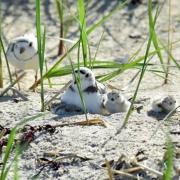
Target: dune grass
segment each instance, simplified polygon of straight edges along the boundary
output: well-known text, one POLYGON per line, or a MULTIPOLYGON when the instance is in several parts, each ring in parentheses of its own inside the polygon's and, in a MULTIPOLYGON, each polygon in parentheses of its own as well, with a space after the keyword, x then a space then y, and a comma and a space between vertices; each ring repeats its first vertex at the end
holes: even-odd
POLYGON ((43 35, 42 33, 41 26, 41 15, 40 2, 41 2, 40 0, 36 0, 36 25, 37 41, 38 47, 39 63, 40 71, 41 87, 41 111, 45 111, 44 102, 44 93, 43 76, 43 71, 45 55, 45 43, 46 31, 44 27, 43 31, 43 35))
MULTIPOLYGON (((119 10, 123 9, 127 4, 129 2, 127 1, 124 2, 119 4, 116 8, 105 15, 92 25, 89 27, 87 27, 87 29, 86 33, 87 37, 93 32, 100 26, 104 23, 114 14, 119 10)), ((58 69, 58 70, 59 72, 59 67, 64 59, 66 58, 68 53, 71 53, 71 51, 78 47, 79 41, 81 41, 81 39, 80 39, 70 48, 69 48, 68 52, 64 53, 60 59, 56 61, 56 62, 48 71, 48 72, 43 75, 44 80, 45 79, 48 77, 50 78, 53 72, 58 69)), ((40 78, 35 85, 34 83, 31 87, 32 88, 38 85, 41 81, 40 78)), ((71 72, 67 73, 70 74, 71 74, 71 72)), ((65 69, 64 67, 63 69, 65 69)), ((85 56, 86 58, 86 55, 85 56)))
MULTIPOLYGON (((105 61, 97 59, 97 55, 101 41, 103 37, 103 32, 98 43, 94 57, 95 58, 91 58, 90 45, 89 47, 88 36, 93 32, 115 13, 123 8, 127 5, 128 1, 122 3, 95 23, 89 27, 87 27, 86 12, 86 6, 84 0, 78 0, 77 3, 78 14, 78 18, 76 19, 79 24, 79 30, 80 36, 78 41, 69 49, 65 52, 62 56, 47 72, 43 72, 45 53, 46 36, 46 32, 45 27, 42 32, 41 25, 41 19, 40 0, 36 0, 36 28, 38 48, 39 61, 40 69, 40 78, 39 82, 41 83, 41 111, 45 111, 44 102, 44 84, 43 79, 64 76, 73 73, 77 81, 78 89, 81 100, 87 121, 88 119, 87 114, 87 110, 84 102, 79 74, 77 77, 74 72, 75 67, 79 69, 82 66, 89 67, 92 69, 109 69, 113 70, 109 73, 100 74, 97 79, 102 82, 104 82, 116 77, 122 73, 128 70, 140 70, 140 74, 136 88, 133 96, 132 103, 129 109, 125 118, 123 126, 127 124, 129 119, 132 112, 133 105, 135 101, 144 76, 147 71, 158 74, 161 78, 166 72, 166 80, 169 74, 168 69, 166 69, 164 65, 163 52, 165 51, 168 55, 168 65, 172 59, 172 61, 178 69, 180 67, 177 61, 173 56, 171 50, 171 44, 170 35, 168 37, 168 46, 165 45, 159 38, 156 32, 155 25, 160 11, 157 8, 155 16, 153 16, 152 1, 148 0, 149 33, 149 36, 146 48, 145 55, 138 57, 139 51, 138 51, 130 58, 126 64, 120 64, 111 60, 105 61), (150 68, 154 66, 149 59, 157 54, 161 65, 162 70, 147 69, 148 66, 150 68), (76 47, 77 49, 77 61, 74 63, 71 59, 70 54, 76 47), (67 65, 62 67, 61 64, 65 58, 68 58, 70 63, 67 65), (151 45, 153 45, 154 49, 153 51, 150 51, 151 45), (82 54, 82 61, 80 58, 82 54)), ((12 163, 9 165, 7 165, 12 152, 14 140, 16 136, 17 126, 11 131, 3 160, 3 165, 1 173, 0 179, 5 180, 7 176, 12 163)), ((173 154, 172 143, 168 139, 167 146, 167 167, 164 172, 164 178, 168 180, 172 177, 172 160, 173 154)), ((63 0, 56 0, 57 11, 61 26, 60 31, 60 38, 64 37, 63 33, 64 25, 63 23, 64 19, 64 11, 63 0)), ((18 179, 18 158, 21 153, 21 149, 17 148, 13 162, 14 162, 14 179, 18 179)), ((59 47, 58 55, 62 54, 63 50, 63 42, 61 39, 59 47)), ((2 50, 5 56, 5 53, 2 38, 0 36, 0 41, 1 45, 0 54, 2 50)), ((1 86, 2 74, 1 69, 2 65, 1 58, 0 59, 0 84, 1 86)), ((9 67, 8 62, 7 63, 8 71, 10 75, 10 82, 12 79, 9 67)), ((34 120, 40 116, 29 119, 34 120)), ((169 22, 169 33, 170 33, 170 20, 169 22)), ((169 9, 169 19, 171 14, 169 9)))

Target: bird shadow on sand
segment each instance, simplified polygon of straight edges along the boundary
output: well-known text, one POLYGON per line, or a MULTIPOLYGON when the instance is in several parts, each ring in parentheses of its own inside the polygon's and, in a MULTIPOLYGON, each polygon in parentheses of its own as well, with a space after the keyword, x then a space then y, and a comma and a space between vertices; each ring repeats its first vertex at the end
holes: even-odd
POLYGON ((158 120, 163 120, 167 115, 167 113, 165 112, 157 112, 159 113, 152 111, 154 110, 151 110, 147 112, 147 115, 154 118, 158 120))
POLYGON ((81 109, 75 106, 71 105, 67 105, 61 102, 57 103, 53 103, 50 108, 50 110, 52 113, 57 115, 58 116, 54 117, 54 119, 66 117, 70 117, 78 115, 83 115, 84 113, 81 109))

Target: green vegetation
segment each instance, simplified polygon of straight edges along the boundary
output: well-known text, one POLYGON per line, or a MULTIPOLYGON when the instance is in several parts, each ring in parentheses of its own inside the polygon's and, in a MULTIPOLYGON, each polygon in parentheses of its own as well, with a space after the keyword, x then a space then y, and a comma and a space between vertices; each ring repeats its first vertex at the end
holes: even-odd
MULTIPOLYGON (((100 19, 90 26, 88 27, 86 13, 87 15, 86 1, 82 0, 77 0, 77 15, 71 15, 70 22, 75 21, 78 25, 79 38, 69 49, 64 45, 63 40, 65 34, 64 29, 66 29, 65 16, 65 12, 68 12, 68 8, 63 0, 54 0, 57 9, 57 13, 60 24, 60 41, 58 49, 58 55, 61 55, 50 68, 45 64, 46 28, 42 28, 41 5, 41 0, 36 0, 36 31, 37 37, 40 75, 40 79, 31 87, 34 88, 40 83, 41 91, 40 93, 41 97, 41 111, 45 112, 44 99, 44 80, 48 79, 50 86, 62 84, 63 83, 55 84, 51 83, 49 79, 53 79, 55 77, 62 77, 73 73, 77 83, 79 93, 85 114, 86 120, 88 120, 86 107, 83 96, 79 74, 77 76, 74 71, 77 67, 78 70, 82 66, 91 68, 92 69, 108 69, 109 71, 99 75, 97 78, 100 82, 105 82, 117 77, 118 76, 127 71, 139 71, 135 77, 138 80, 136 88, 134 92, 131 105, 124 120, 123 127, 127 125, 129 119, 133 111, 133 106, 137 96, 145 74, 146 72, 150 72, 162 78, 167 83, 169 71, 169 66, 171 62, 178 69, 180 69, 180 65, 172 53, 172 45, 180 41, 172 42, 170 37, 171 29, 171 0, 169 0, 168 44, 164 43, 157 34, 156 27, 157 20, 162 9, 163 8, 157 7, 155 13, 153 11, 152 4, 152 0, 148 0, 148 6, 149 34, 146 42, 146 47, 144 55, 139 55, 143 46, 138 49, 127 61, 127 63, 123 64, 118 63, 112 60, 106 60, 98 59, 97 56, 104 33, 101 34, 97 43, 97 47, 94 54, 91 53, 91 46, 88 40, 89 36, 101 26, 117 12, 118 12, 128 5, 128 0, 121 3, 100 19), (150 61, 155 55, 159 58, 160 69, 154 69, 154 64, 150 61), (73 50, 77 50, 77 57, 74 62, 71 58, 71 54, 73 50), (164 54, 168 55, 167 67, 164 60, 164 59, 164 54), (62 63, 67 57, 69 64, 64 66, 62 63), (45 65, 46 65, 46 72, 43 71, 45 65)), ((14 179, 18 180, 18 159, 23 150, 20 146, 15 146, 15 142, 16 134, 20 126, 28 122, 38 118, 43 115, 33 116, 22 122, 12 129, 8 139, 8 142, 3 159, 3 164, 0 176, 0 180, 5 180, 12 165, 14 162, 14 179), (11 153, 15 151, 14 157, 11 163, 9 162, 11 153)), ((173 147, 170 138, 167 139, 167 150, 166 167, 164 173, 164 179, 167 180, 172 178, 173 159, 173 147)), ((9 65, 6 56, 2 35, 0 34, 0 88, 3 86, 2 60, 1 55, 4 54, 11 84, 13 81, 9 65)), ((113 179, 109 163, 107 167, 110 179, 113 179)), ((1 33, 1 24, 0 26, 0 32, 1 33)))

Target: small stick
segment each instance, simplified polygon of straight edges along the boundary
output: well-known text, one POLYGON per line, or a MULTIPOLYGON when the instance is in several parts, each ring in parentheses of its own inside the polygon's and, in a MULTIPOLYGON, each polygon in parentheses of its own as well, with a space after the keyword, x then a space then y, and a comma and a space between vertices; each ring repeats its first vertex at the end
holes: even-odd
POLYGON ((70 85, 72 81, 70 81, 62 87, 60 91, 55 94, 49 101, 45 102, 45 106, 44 104, 45 108, 60 94, 70 85))
POLYGON ((90 119, 88 123, 87 120, 78 122, 66 123, 62 123, 57 125, 51 126, 54 128, 67 126, 76 125, 81 125, 85 126, 86 125, 91 126, 89 125, 94 125, 98 124, 103 126, 106 127, 106 126, 102 120, 94 118, 95 119, 90 119))
POLYGON ((105 162, 107 169, 109 177, 109 180, 113 180, 113 173, 110 165, 107 159, 105 159, 105 162))
POLYGON ((163 174, 162 173, 158 171, 148 167, 140 163, 138 163, 136 159, 133 159, 132 164, 140 167, 143 169, 155 174, 160 177, 163 177, 163 174))
POLYGON ((124 172, 129 173, 138 173, 138 172, 143 170, 143 168, 141 167, 134 167, 132 168, 124 169, 124 172))
POLYGON ((25 72, 19 76, 14 82, 11 83, 13 84, 11 84, 6 88, 5 89, 3 92, 1 92, 0 96, 3 96, 6 92, 7 94, 7 90, 8 92, 19 80, 23 78, 26 73, 25 72))
MULTIPOLYGON (((36 69, 35 74, 35 76, 34 80, 35 78, 34 84, 38 83, 37 82, 37 77, 38 71, 36 69)), ((33 92, 37 91, 36 90, 35 91, 36 87, 33 87, 33 92)))
MULTIPOLYGON (((15 76, 17 80, 18 78, 18 73, 16 69, 15 70, 15 76)), ((21 90, 19 81, 17 82, 18 88, 19 92, 21 90)))
MULTIPOLYGON (((31 90, 32 90, 38 86, 39 83, 40 85, 41 79, 39 79, 35 82, 37 83, 35 83, 28 89, 31 90)), ((43 78, 44 78, 44 77, 43 76, 43 78)))
POLYGON ((15 88, 13 87, 9 88, 14 92, 25 101, 26 101, 30 100, 26 97, 19 91, 15 88))
POLYGON ((117 170, 112 170, 112 171, 114 175, 114 176, 119 175, 124 177, 128 177, 136 180, 139 179, 137 177, 126 172, 117 170))

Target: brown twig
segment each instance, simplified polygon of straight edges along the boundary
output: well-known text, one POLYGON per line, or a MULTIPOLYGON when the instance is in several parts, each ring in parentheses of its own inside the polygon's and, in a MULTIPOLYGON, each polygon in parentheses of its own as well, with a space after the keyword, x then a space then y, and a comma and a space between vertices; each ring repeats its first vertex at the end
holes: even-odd
POLYGON ((22 73, 14 82, 11 83, 13 84, 11 84, 6 88, 5 89, 3 92, 1 92, 0 96, 2 96, 10 90, 16 83, 20 81, 20 79, 21 79, 25 76, 26 72, 22 73))
POLYGON ((15 88, 13 87, 9 88, 13 91, 15 92, 13 93, 16 93, 22 100, 26 101, 30 100, 19 91, 15 88))
POLYGON ((112 171, 114 175, 115 176, 119 176, 128 177, 133 179, 138 180, 138 178, 136 176, 126 172, 117 170, 112 170, 112 171))
POLYGON ((158 176, 162 178, 163 177, 163 173, 160 172, 151 168, 144 165, 138 162, 137 161, 135 157, 133 160, 132 158, 132 164, 140 167, 145 170, 149 171, 150 172, 157 175, 158 176))
POLYGON ((109 161, 106 159, 105 158, 105 163, 107 168, 109 179, 109 180, 113 180, 113 174, 109 161))

